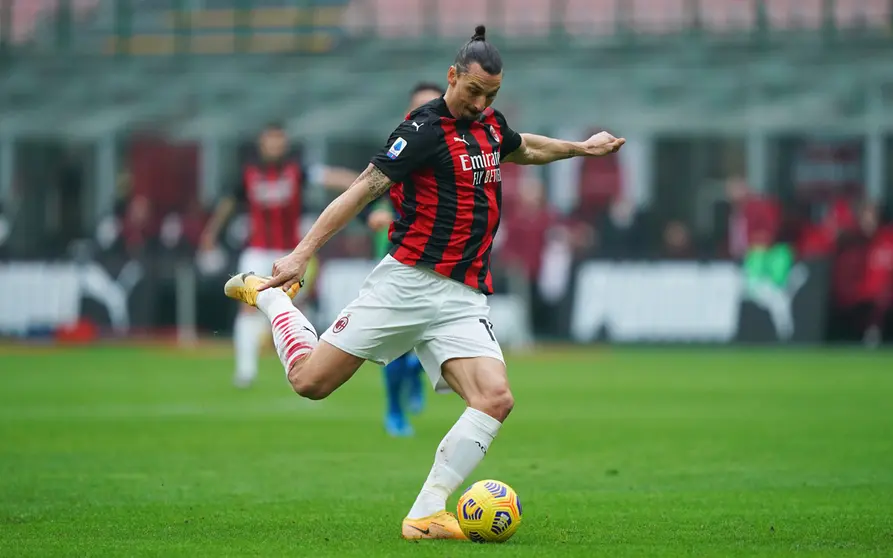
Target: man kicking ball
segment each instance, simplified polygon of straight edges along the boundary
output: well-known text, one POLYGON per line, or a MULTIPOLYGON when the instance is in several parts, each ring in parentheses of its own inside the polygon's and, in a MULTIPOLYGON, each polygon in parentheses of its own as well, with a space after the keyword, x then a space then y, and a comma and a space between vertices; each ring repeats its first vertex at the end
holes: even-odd
POLYGON ((573 157, 599 157, 616 152, 626 141, 602 132, 580 143, 515 132, 500 112, 490 108, 502 83, 502 60, 496 48, 486 40, 484 26, 478 26, 472 38, 459 51, 448 71, 447 93, 410 113, 351 187, 327 207, 291 254, 275 262, 271 279, 244 272, 226 283, 226 295, 258 308, 271 320, 277 350, 293 390, 304 398, 323 399, 350 379, 367 359, 385 365, 414 348, 436 392, 456 392, 466 403, 466 409, 439 444, 430 473, 402 524, 402 536, 408 539, 465 539, 455 516, 446 511, 446 501, 483 459, 514 405, 502 352, 490 322, 487 296, 493 292, 489 255, 501 215, 501 163, 541 165, 573 157), (369 203, 388 191, 400 217, 390 229, 391 251, 370 274, 357 297, 320 338, 289 296, 298 290, 311 257, 369 203))

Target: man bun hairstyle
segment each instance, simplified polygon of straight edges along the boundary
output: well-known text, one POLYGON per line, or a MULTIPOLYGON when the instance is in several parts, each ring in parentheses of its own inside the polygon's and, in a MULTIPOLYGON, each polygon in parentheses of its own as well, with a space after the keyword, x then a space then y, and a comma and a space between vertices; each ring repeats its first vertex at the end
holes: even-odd
POLYGON ((466 73, 474 63, 478 63, 484 71, 491 75, 496 75, 502 72, 503 66, 501 56, 495 46, 486 40, 486 28, 483 24, 475 27, 474 36, 460 49, 455 58, 454 65, 459 74, 466 73))

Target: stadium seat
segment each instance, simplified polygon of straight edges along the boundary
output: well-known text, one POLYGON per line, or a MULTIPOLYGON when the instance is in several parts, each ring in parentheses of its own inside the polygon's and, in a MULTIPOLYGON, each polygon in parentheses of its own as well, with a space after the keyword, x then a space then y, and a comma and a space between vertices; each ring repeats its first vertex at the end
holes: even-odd
POLYGON ((718 33, 752 31, 755 27, 757 20, 757 9, 756 0, 700 0, 699 15, 701 23, 704 29, 710 32, 718 33))
POLYGON ((298 26, 333 26, 340 25, 343 8, 338 6, 308 7, 266 7, 244 12, 233 9, 208 9, 183 12, 167 11, 163 17, 167 28, 172 29, 179 25, 185 25, 198 32, 209 30, 231 29, 242 24, 259 31, 274 29, 291 28, 298 26))
POLYGON ((770 27, 774 30, 805 29, 819 29, 823 23, 823 0, 766 0, 766 8, 770 27))
POLYGON ((837 25, 845 29, 852 28, 872 28, 889 30, 892 16, 891 9, 892 4, 887 0, 838 0, 835 6, 834 18, 837 25))
POLYGON ((636 32, 644 34, 660 34, 679 33, 690 27, 693 19, 688 12, 688 0, 630 0, 632 12, 632 19, 631 26, 636 32))
POLYGON ((355 16, 356 27, 364 31, 370 31, 382 38, 414 38, 423 36, 429 32, 429 28, 427 24, 427 10, 424 6, 424 0, 369 0, 363 1, 353 0, 348 8, 348 12, 355 16))
MULTIPOLYGON (((13 1, 11 12, 11 43, 16 44, 25 43, 32 38, 39 24, 43 19, 52 18, 60 5, 56 2, 43 2, 35 0, 13 1)), ((99 0, 71 0, 73 16, 76 20, 82 20, 93 10, 98 7, 99 0)))
POLYGON ((441 0, 437 4, 436 16, 439 28, 440 35, 448 37, 461 37, 466 36, 470 37, 477 23, 493 20, 492 14, 488 14, 488 3, 477 0, 452 0, 445 2, 441 0))
POLYGON ((509 37, 517 36, 536 37, 547 35, 551 32, 554 25, 560 22, 560 14, 552 14, 552 2, 548 0, 527 0, 523 9, 513 9, 507 6, 502 16, 502 20, 497 26, 498 31, 502 34, 509 37))
POLYGON ((613 0, 567 0, 564 18, 564 25, 568 33, 573 36, 600 35, 614 35, 616 28, 616 10, 617 2, 613 0))

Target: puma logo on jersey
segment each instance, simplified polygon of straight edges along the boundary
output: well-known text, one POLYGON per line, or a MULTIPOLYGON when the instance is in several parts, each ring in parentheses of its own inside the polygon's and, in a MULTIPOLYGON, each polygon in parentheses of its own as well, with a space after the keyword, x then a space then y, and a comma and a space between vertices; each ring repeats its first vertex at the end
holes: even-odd
POLYGON ((416 131, 419 131, 420 127, 421 127, 425 124, 423 123, 411 122, 411 123, 415 128, 416 131))
POLYGON ((459 142, 463 143, 468 146, 470 144, 465 140, 464 135, 460 137, 458 136, 454 137, 454 142, 459 142))

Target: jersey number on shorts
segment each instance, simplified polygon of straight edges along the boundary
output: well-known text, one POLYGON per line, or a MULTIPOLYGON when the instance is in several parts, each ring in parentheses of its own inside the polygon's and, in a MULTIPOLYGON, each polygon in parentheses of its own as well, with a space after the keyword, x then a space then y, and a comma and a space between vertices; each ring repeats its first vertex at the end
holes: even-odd
POLYGON ((492 331, 492 323, 485 319, 482 318, 479 320, 481 324, 482 323, 488 334, 491 340, 495 342, 496 340, 494 335, 492 331))

